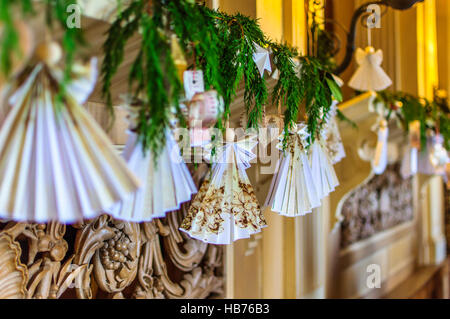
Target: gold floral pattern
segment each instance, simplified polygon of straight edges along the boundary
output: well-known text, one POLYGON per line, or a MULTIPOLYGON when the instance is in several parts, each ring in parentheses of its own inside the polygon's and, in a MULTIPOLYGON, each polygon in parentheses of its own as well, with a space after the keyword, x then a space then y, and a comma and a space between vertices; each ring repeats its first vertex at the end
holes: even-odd
POLYGON ((218 235, 224 231, 225 227, 225 214, 230 214, 233 218, 235 226, 247 230, 250 235, 257 232, 266 225, 264 217, 257 200, 254 190, 249 181, 247 176, 238 170, 236 166, 234 165, 223 173, 217 186, 209 179, 205 180, 193 201, 183 222, 181 228, 193 235, 203 237, 212 234, 218 235))

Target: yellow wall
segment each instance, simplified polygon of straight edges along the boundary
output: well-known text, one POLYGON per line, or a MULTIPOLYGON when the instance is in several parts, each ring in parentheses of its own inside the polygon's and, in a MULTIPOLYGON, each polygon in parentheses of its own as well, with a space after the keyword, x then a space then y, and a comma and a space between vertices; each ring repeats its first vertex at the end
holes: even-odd
POLYGON ((437 38, 436 27, 436 4, 435 0, 428 0, 417 5, 417 41, 418 63, 418 92, 421 97, 433 98, 433 88, 438 86, 439 77, 438 72, 437 38))

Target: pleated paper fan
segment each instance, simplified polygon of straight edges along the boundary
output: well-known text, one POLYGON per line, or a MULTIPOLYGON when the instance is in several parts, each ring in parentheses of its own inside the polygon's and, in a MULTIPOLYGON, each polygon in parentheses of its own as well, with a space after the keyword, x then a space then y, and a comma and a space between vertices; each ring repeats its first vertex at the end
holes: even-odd
POLYGON ((210 244, 230 244, 234 241, 245 238, 260 232, 262 228, 266 227, 266 223, 260 208, 253 188, 244 170, 251 166, 249 162, 256 156, 250 151, 257 142, 255 141, 256 135, 237 142, 229 142, 222 146, 217 147, 217 160, 212 169, 211 178, 204 181, 198 193, 194 199, 182 224, 180 230, 185 232, 192 237, 210 244))
MULTIPOLYGON (((320 199, 317 193, 307 155, 304 146, 307 136, 306 125, 301 125, 290 137, 287 148, 283 153, 278 165, 278 172, 273 178, 265 206, 282 215, 292 217, 301 216, 306 214, 312 212, 312 209, 320 206, 320 199)), ((277 146, 282 150, 282 144, 277 146)), ((283 135, 279 138, 283 139, 283 135)))
POLYGON ((138 140, 137 134, 131 132, 123 153, 123 156, 127 162, 130 169, 138 175, 142 177, 142 187, 134 194, 127 199, 117 204, 110 212, 115 218, 133 222, 141 222, 150 221, 154 218, 159 218, 164 217, 167 212, 173 211, 179 209, 182 203, 190 200, 192 195, 196 193, 197 190, 189 171, 180 154, 179 148, 172 134, 169 130, 166 133, 166 146, 158 157, 156 165, 151 151, 149 149, 144 153, 142 145, 138 140))
POLYGON ((323 137, 318 137, 312 145, 310 149, 309 159, 311 167, 312 175, 314 181, 316 186, 316 190, 318 195, 320 199, 327 197, 330 193, 334 191, 339 184, 334 168, 323 141, 323 137))
POLYGON ((370 46, 363 50, 359 47, 356 52, 356 60, 359 66, 357 70, 350 80, 348 85, 352 88, 359 91, 382 91, 392 85, 392 81, 383 69, 382 70, 381 64, 383 60, 383 52, 380 50, 375 51, 373 47, 370 46))
POLYGON ((118 156, 106 135, 84 108, 77 103, 77 98, 66 94, 61 106, 57 104, 56 96, 58 92, 57 77, 54 67, 42 62, 36 65, 25 81, 10 99, 11 108, 0 130, 0 218, 21 221, 43 222, 56 221, 63 223, 72 223, 95 217, 118 201, 137 190, 139 182, 128 169, 124 161, 118 156))

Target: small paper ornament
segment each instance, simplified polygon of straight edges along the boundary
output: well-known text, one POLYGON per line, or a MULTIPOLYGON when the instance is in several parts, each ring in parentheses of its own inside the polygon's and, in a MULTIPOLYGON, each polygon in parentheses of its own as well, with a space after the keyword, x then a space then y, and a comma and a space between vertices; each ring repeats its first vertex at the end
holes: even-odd
POLYGON ((418 169, 418 149, 409 145, 408 145, 405 150, 401 163, 400 171, 401 175, 404 179, 406 179, 416 174, 418 169))
POLYGON ((219 97, 217 91, 213 90, 210 90, 205 92, 197 93, 193 96, 190 102, 188 102, 188 123, 190 130, 190 136, 191 146, 201 146, 211 140, 210 129, 216 124, 219 114, 223 112, 224 105, 222 97, 219 97))
POLYGON ((334 165, 342 160, 346 155, 343 143, 341 137, 336 119, 337 109, 336 111, 338 101, 333 101, 329 115, 329 119, 327 121, 324 126, 324 132, 327 150, 330 157, 331 163, 334 165))
POLYGON ((429 159, 435 170, 435 174, 440 175, 444 175, 445 173, 447 163, 449 163, 449 157, 447 151, 443 146, 444 139, 443 139, 442 135, 438 134, 434 136, 434 144, 431 151, 429 155, 429 159))
POLYGON ((312 173, 312 177, 316 187, 317 196, 321 199, 327 197, 330 193, 334 191, 339 184, 334 168, 329 155, 327 151, 326 145, 323 136, 319 135, 315 140, 310 149, 309 160, 311 168, 312 173))
POLYGON ((261 76, 262 78, 264 75, 264 71, 267 70, 270 74, 272 71, 269 51, 263 48, 254 42, 255 52, 253 55, 253 59, 258 69, 261 76))
POLYGON ((406 148, 401 162, 400 172, 403 178, 406 179, 417 174, 418 168, 418 154, 420 147, 420 121, 414 121, 409 124, 409 143, 406 148))
POLYGON ((74 82, 68 86, 62 101, 57 102, 58 84, 63 73, 55 65, 61 57, 61 48, 55 43, 46 43, 37 48, 36 54, 39 63, 30 66, 27 70, 33 70, 28 74, 22 74, 19 78, 19 88, 9 100, 11 108, 0 131, 0 218, 18 221, 74 223, 97 216, 116 202, 123 199, 138 188, 139 182, 126 166, 125 162, 118 156, 110 141, 95 121, 78 102, 85 100, 95 86, 95 61, 88 67, 74 66, 73 73, 74 82))
POLYGON ((198 192, 189 171, 180 154, 180 150, 171 132, 168 128, 165 134, 166 138, 166 144, 163 150, 156 160, 155 160, 151 150, 144 151, 137 134, 129 131, 129 138, 123 152, 123 156, 129 167, 136 175, 141 177, 142 185, 137 192, 133 194, 125 200, 120 202, 112 209, 108 212, 115 218, 132 222, 148 222, 155 218, 165 217, 166 213, 180 208, 181 203, 185 202, 190 200, 192 195, 198 192))
POLYGON ((250 167, 250 161, 256 157, 251 151, 257 144, 257 136, 251 135, 234 142, 234 134, 231 129, 227 129, 227 140, 224 145, 216 146, 216 160, 213 165, 211 175, 203 183, 198 193, 194 199, 180 228, 194 238, 212 244, 230 244, 234 241, 244 238, 248 238, 253 234, 258 233, 267 225, 261 211, 254 191, 251 185, 245 170, 250 167))
POLYGON ((352 88, 358 91, 381 91, 389 87, 392 83, 392 81, 382 68, 381 65, 383 58, 383 54, 380 49, 376 51, 373 47, 369 46, 364 50, 358 48, 356 52, 356 61, 359 66, 357 70, 350 80, 349 85, 352 88))
MULTIPOLYGON (((317 193, 315 184, 307 155, 305 150, 306 140, 309 136, 306 125, 300 124, 294 128, 287 145, 278 164, 277 174, 273 177, 268 196, 266 200, 265 206, 270 208, 273 211, 285 216, 291 217, 302 216, 311 212, 313 208, 320 206, 320 199, 317 193)), ((276 147, 282 151, 284 146, 280 142, 276 147)), ((284 135, 281 135, 280 140, 284 140, 284 135)))
POLYGON ((389 131, 386 120, 381 118, 374 128, 377 132, 377 142, 375 150, 374 157, 371 164, 372 165, 372 169, 375 174, 380 175, 384 172, 387 166, 388 160, 388 151, 387 153, 388 145, 388 139, 389 131))

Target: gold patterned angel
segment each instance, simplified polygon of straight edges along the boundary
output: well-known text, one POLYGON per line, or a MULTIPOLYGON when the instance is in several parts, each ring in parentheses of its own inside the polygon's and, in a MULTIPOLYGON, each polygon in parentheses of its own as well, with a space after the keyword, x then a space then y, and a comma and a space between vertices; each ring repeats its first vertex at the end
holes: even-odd
POLYGON ((37 49, 35 58, 15 80, 13 87, 18 88, 9 99, 7 116, 0 130, 0 218, 20 221, 72 223, 95 217, 118 201, 137 190, 139 182, 128 169, 125 162, 118 156, 108 138, 95 121, 80 104, 85 102, 95 86, 96 76, 96 64, 94 59, 88 66, 75 64, 72 70, 72 80, 67 87, 62 100, 58 101, 59 84, 63 79, 63 71, 56 66, 62 55, 61 49, 58 44, 51 42, 40 45, 37 49))
MULTIPOLYGON (((205 180, 190 207, 180 229, 194 238, 213 244, 230 244, 234 241, 245 238, 249 238, 252 234, 259 233, 262 228, 266 227, 266 223, 255 194, 245 170, 250 167, 250 162, 257 156, 251 151, 257 144, 256 135, 248 135, 235 142, 233 129, 227 129, 226 142, 222 145, 216 146, 212 171, 209 177, 205 180)), ((207 158, 210 158, 208 148, 212 148, 212 143, 206 148, 207 158)))
MULTIPOLYGON (((302 216, 313 211, 312 209, 320 206, 321 202, 316 190, 316 186, 314 182, 305 147, 308 136, 306 124, 294 125, 290 136, 287 147, 282 154, 281 159, 278 164, 278 172, 273 178, 265 206, 270 208, 273 211, 285 216, 291 217, 302 216)), ((283 151, 282 143, 279 143, 276 147, 283 151)), ((281 135, 279 139, 283 140, 285 135, 281 135)))

